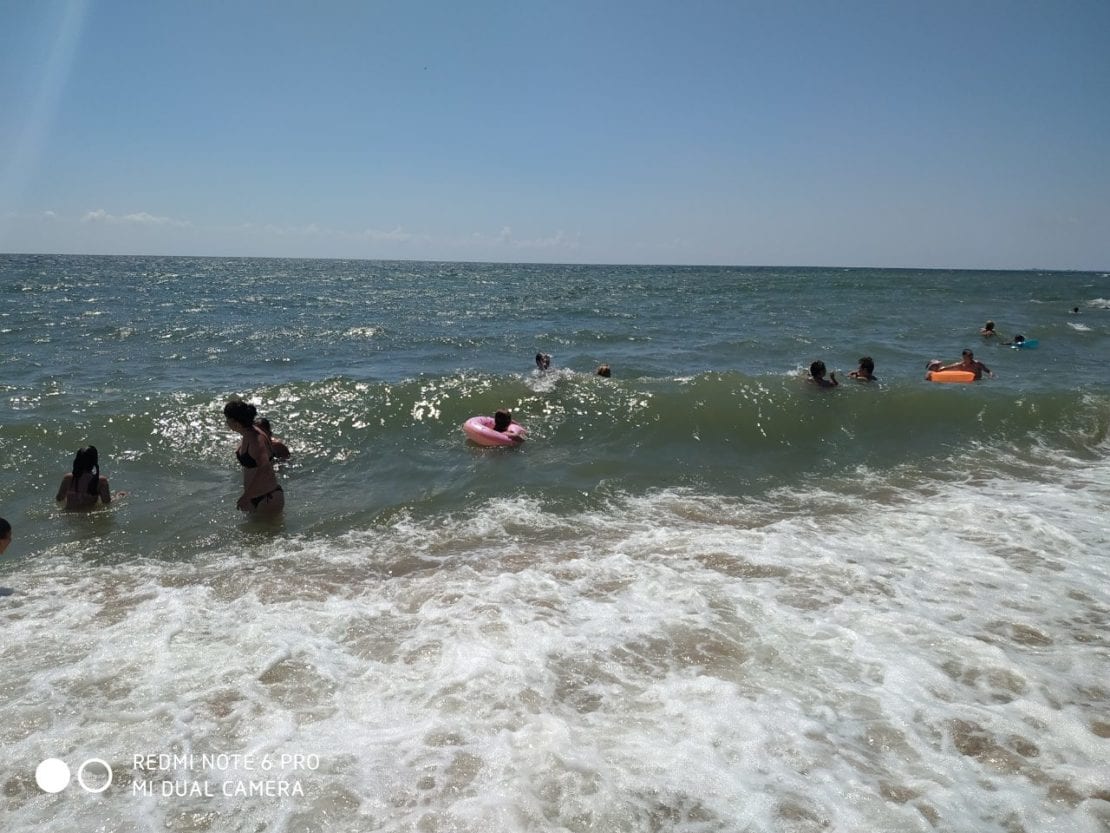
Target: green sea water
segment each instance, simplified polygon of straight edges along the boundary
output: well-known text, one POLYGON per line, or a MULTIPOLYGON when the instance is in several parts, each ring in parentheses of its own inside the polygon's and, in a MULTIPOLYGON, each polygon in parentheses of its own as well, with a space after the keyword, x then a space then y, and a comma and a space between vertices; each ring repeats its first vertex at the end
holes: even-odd
MULTIPOLYGON (((13 767, 0 774, 1 828, 141 830, 933 830, 1102 830, 1109 647, 1105 507, 1110 495, 1110 276, 1104 273, 541 265, 241 259, 0 255, 0 512, 16 530, 1 564, 0 727, 13 767), (283 774, 304 796, 190 797, 135 794, 137 752, 316 754, 320 768, 283 774), (288 500, 278 523, 245 520, 235 508, 241 476, 221 407, 234 394, 253 402, 293 451, 278 473, 288 500), (92 443, 119 499, 95 513, 65 514, 52 498, 78 447, 92 443), (38 791, 33 769, 47 757, 107 760, 120 778, 96 801, 38 791), (530 434, 521 448, 485 450, 465 441, 463 420, 508 406, 530 434), (995 374, 970 386, 925 382, 927 360, 955 361, 969 347, 995 374), (817 390, 802 373, 817 358, 840 375, 840 388, 817 390), (846 378, 862 355, 874 357, 878 384, 846 378), (1000 343, 1019 332, 1040 345, 1016 351, 1000 343), (535 352, 552 354, 550 371, 536 370, 535 352), (989 318, 1003 338, 978 335, 989 318)), ((180 764, 158 775, 168 782, 250 780, 250 772, 202 773, 180 764)))
POLYGON ((95 443, 114 485, 129 492, 127 514, 141 552, 157 548, 167 508, 202 535, 235 522, 232 497, 237 474, 219 408, 231 394, 254 401, 296 452, 284 472, 293 529, 373 525, 402 511, 425 515, 465 508, 497 494, 522 492, 553 506, 577 507, 618 495, 682 486, 730 495, 750 494, 868 466, 878 470, 930 468, 957 449, 985 446, 1015 454, 1046 443, 1080 451, 1104 438, 1110 389, 1110 278, 1082 273, 919 272, 891 270, 605 267, 330 261, 4 256, 0 259, 5 464, 0 474, 0 502, 8 513, 36 521, 22 526, 37 544, 56 540, 49 494, 78 446, 95 443), (466 446, 459 427, 467 417, 510 406, 533 439, 513 460, 466 446), (998 377, 959 391, 923 383, 924 363, 933 357, 955 362, 964 346, 974 349, 998 377), (815 358, 846 375, 862 354, 875 358, 880 385, 846 384, 830 394, 800 383, 798 374, 815 358), (1016 351, 979 337, 978 328, 994 318, 1004 339, 1018 332, 1041 341, 1036 351, 1016 351), (531 359, 538 350, 554 356, 553 371, 539 375, 531 359), (615 370, 608 381, 592 374, 603 361, 615 370))

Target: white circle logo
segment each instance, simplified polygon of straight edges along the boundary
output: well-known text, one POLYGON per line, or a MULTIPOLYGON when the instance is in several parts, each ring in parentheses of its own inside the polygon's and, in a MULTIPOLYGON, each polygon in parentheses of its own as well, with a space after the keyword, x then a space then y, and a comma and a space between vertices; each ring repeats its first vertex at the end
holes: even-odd
POLYGON ((47 758, 37 766, 35 773, 35 779, 40 789, 48 793, 59 793, 67 787, 71 779, 71 775, 68 765, 62 760, 55 758, 47 758))
POLYGON ((113 777, 113 772, 109 764, 104 760, 97 758, 91 758, 82 763, 77 773, 77 779, 82 788, 91 793, 99 793, 103 792, 111 785, 113 777), (104 777, 104 782, 100 785, 86 783, 85 776, 86 769, 91 765, 98 765, 103 768, 105 772, 105 776, 97 776, 94 772, 94 777, 104 777))

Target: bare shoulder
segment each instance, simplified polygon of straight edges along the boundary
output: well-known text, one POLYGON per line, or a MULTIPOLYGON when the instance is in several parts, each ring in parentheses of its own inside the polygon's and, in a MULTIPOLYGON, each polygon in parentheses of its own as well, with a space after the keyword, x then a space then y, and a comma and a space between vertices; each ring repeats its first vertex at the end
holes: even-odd
POLYGON ((56 497, 56 501, 60 501, 64 499, 70 488, 73 478, 72 472, 64 474, 57 491, 56 497))

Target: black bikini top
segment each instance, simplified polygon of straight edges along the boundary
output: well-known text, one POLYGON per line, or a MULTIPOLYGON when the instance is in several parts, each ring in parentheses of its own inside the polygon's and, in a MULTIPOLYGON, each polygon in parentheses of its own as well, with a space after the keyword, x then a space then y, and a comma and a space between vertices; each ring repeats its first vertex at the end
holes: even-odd
MULTIPOLYGON (((258 464, 248 452, 236 450, 235 455, 240 465, 245 468, 255 468, 258 464)), ((259 431, 258 433, 262 440, 267 443, 267 448, 269 448, 269 439, 267 438, 259 431)))

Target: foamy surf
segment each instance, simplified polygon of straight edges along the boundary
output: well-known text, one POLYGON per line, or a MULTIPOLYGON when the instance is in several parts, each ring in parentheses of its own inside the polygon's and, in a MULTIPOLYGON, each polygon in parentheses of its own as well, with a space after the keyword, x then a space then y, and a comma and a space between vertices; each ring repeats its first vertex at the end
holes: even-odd
POLYGON ((1053 456, 1021 475, 952 470, 944 480, 877 476, 868 471, 751 500, 668 489, 561 516, 523 496, 494 499, 476 509, 321 537, 110 565, 74 547, 43 553, 20 573, 21 586, 3 605, 7 773, 4 829, 345 830, 1016 830, 1101 831, 1110 819, 1107 755, 1108 660, 1104 508, 1110 495, 1110 463, 1053 456), (76 765, 98 757, 112 766, 113 781, 102 793, 42 794, 30 774, 48 756, 76 765))

